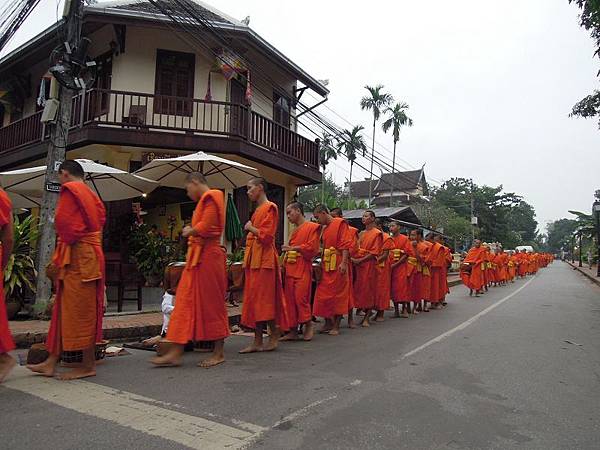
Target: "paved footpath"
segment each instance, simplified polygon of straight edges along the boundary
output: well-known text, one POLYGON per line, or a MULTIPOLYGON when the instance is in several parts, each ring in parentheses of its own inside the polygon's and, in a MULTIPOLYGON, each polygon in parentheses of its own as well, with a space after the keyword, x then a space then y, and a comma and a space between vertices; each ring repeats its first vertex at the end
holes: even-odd
POLYGON ((0 389, 0 447, 14 449, 87 449, 110 448, 137 449, 220 449, 224 448, 317 449, 597 449, 600 432, 598 409, 600 402, 600 290, 564 263, 556 262, 536 275, 505 287, 494 288, 482 298, 470 298, 462 287, 453 288, 448 308, 408 319, 390 319, 369 329, 345 330, 340 337, 318 336, 310 343, 287 343, 277 352, 242 356, 236 353, 250 338, 239 335, 228 340, 228 363, 207 371, 194 366, 201 354, 186 354, 184 367, 174 369, 152 369, 146 361, 152 355, 142 351, 109 360, 99 367, 96 379, 66 383, 30 376, 21 368, 0 389))

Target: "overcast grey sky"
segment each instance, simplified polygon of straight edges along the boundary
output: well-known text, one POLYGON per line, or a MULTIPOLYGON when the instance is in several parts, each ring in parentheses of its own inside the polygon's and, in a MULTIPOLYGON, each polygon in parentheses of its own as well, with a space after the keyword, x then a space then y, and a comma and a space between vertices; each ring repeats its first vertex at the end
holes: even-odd
MULTIPOLYGON (((408 102, 415 126, 403 131, 398 149, 400 165, 418 167, 425 163, 427 176, 439 181, 454 177, 471 177, 478 184, 498 185, 520 194, 535 207, 540 228, 544 228, 547 221, 569 216, 568 209, 590 211, 594 189, 600 189, 600 134, 595 120, 571 119, 568 114, 573 104, 599 86, 595 77, 600 65, 592 57, 594 49, 588 34, 578 26, 578 10, 566 0, 432 0, 427 2, 410 0, 355 2, 351 1, 209 0, 210 4, 239 19, 251 16, 251 27, 316 78, 329 80, 331 93, 327 105, 349 121, 370 128, 370 113, 360 111, 359 100, 365 93, 363 85, 381 83, 398 99, 408 102)), ((43 0, 11 44, 11 48, 36 34, 55 19, 56 0, 43 0)), ((347 175, 348 165, 340 160, 332 167, 339 182, 347 175)), ((392 152, 392 138, 378 130, 378 141, 392 152)), ((348 125, 322 107, 321 112, 341 125, 348 125)), ((355 180, 367 174, 355 168, 355 180)))

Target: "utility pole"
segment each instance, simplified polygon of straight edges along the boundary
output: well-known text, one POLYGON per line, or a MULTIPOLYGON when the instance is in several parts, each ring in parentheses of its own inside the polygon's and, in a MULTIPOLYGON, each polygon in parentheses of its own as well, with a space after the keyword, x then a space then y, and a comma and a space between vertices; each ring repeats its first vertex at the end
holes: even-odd
POLYGON ((471 220, 472 242, 474 242, 475 238, 475 227, 477 224, 477 219, 474 214, 474 204, 473 187, 473 183, 472 179, 470 180, 471 188, 470 210, 471 220))
MULTIPOLYGON (((59 86, 56 79, 52 78, 51 85, 51 98, 58 98, 60 104, 55 124, 48 123, 50 134, 46 162, 45 188, 43 194, 40 215, 40 236, 38 242, 36 298, 34 309, 37 313, 43 313, 51 296, 51 283, 45 274, 45 269, 51 259, 55 246, 55 239, 54 218, 59 189, 58 178, 58 167, 65 159, 68 134, 71 120, 73 91, 63 86, 59 86)), ((80 42, 83 5, 82 0, 68 0, 65 4, 63 15, 66 28, 66 40, 64 44, 67 50, 78 48, 80 42)))

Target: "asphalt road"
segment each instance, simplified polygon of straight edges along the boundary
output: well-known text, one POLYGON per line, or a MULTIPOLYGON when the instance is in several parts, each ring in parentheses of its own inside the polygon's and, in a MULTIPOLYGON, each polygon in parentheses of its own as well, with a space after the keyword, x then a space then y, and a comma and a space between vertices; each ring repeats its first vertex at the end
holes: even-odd
POLYGON ((154 369, 145 361, 151 356, 147 351, 108 360, 100 367, 95 380, 66 383, 31 376, 18 369, 0 389, 0 449, 88 449, 109 448, 132 449, 224 448, 315 449, 595 449, 600 448, 600 350, 600 289, 562 263, 556 262, 536 276, 491 291, 479 299, 469 298, 463 286, 453 287, 448 308, 409 319, 390 319, 369 329, 345 330, 340 337, 318 336, 310 343, 285 343, 278 352, 243 356, 236 353, 250 338, 237 336, 227 341, 228 363, 208 371, 194 366, 202 355, 186 354, 184 368, 154 369))

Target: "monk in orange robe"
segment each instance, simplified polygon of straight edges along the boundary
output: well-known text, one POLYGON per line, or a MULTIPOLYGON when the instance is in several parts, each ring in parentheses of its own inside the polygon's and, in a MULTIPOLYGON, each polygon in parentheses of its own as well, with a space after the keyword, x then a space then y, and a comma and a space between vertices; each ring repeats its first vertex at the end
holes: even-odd
POLYGON ((311 298, 312 276, 312 261, 319 253, 320 225, 307 221, 304 216, 304 206, 298 202, 293 202, 287 206, 286 213, 288 220, 296 226, 289 239, 289 245, 283 245, 285 274, 284 283, 284 290, 290 322, 290 331, 279 340, 285 341, 292 340, 298 340, 298 327, 304 324, 303 340, 310 341, 314 335, 314 328, 312 323, 311 298))
POLYGON ((517 271, 518 263, 517 257, 515 255, 512 251, 508 258, 507 267, 507 277, 509 282, 514 283, 516 276, 517 271))
POLYGON ((390 252, 395 246, 393 238, 388 234, 383 231, 383 224, 380 219, 376 219, 376 225, 379 230, 382 231, 383 241, 381 253, 377 257, 377 278, 376 299, 376 303, 375 307, 376 311, 375 322, 384 322, 384 312, 390 307, 391 293, 391 273, 390 252))
POLYGON ((499 252, 496 258, 496 262, 498 266, 498 279, 500 284, 506 284, 508 280, 508 256, 500 246, 497 252, 499 252))
POLYGON ((519 254, 519 275, 522 279, 523 278, 527 275, 529 267, 529 259, 525 249, 523 249, 519 254))
POLYGON ((375 225, 375 212, 368 210, 363 213, 362 220, 365 230, 359 234, 359 256, 352 259, 352 263, 356 270, 356 276, 354 286, 354 299, 356 308, 364 310, 365 314, 362 324, 363 328, 370 326, 370 313, 376 307, 377 297, 377 257, 381 254, 383 245, 383 234, 375 225))
POLYGON ((82 366, 58 376, 63 380, 77 379, 96 375, 95 364, 95 344, 102 339, 102 320, 104 305, 105 286, 104 281, 104 257, 102 249, 102 231, 105 221, 105 208, 98 196, 83 182, 84 173, 80 164, 75 161, 67 160, 59 166, 59 180, 62 185, 55 214, 55 226, 58 237, 57 246, 47 273, 55 283, 55 301, 46 345, 50 355, 46 361, 40 364, 27 366, 30 370, 48 377, 53 377, 62 351, 83 351, 82 366))
POLYGON ((247 193, 250 200, 256 203, 257 207, 251 219, 246 223, 244 228, 248 233, 244 258, 245 278, 241 324, 254 330, 254 342, 239 352, 243 354, 264 351, 272 351, 276 349, 282 332, 290 329, 286 302, 285 302, 277 251, 275 245, 275 236, 277 231, 279 214, 277 205, 269 201, 266 195, 267 183, 263 178, 254 178, 247 183, 247 193), (265 325, 269 327, 270 335, 269 342, 263 346, 262 332, 265 325))
POLYGON ((400 224, 393 221, 390 225, 394 247, 391 251, 390 255, 391 271, 391 295, 395 311, 394 317, 397 318, 401 317, 408 318, 408 311, 409 305, 408 301, 409 295, 408 289, 407 262, 408 255, 410 251, 408 248, 409 244, 409 240, 407 236, 401 233, 400 224), (400 304, 402 307, 402 314, 400 311, 400 304))
POLYGON ((351 293, 351 287, 349 267, 349 253, 352 243, 348 226, 344 219, 331 217, 327 207, 319 204, 313 211, 314 216, 323 227, 321 238, 323 250, 321 261, 322 273, 322 278, 317 286, 313 309, 313 315, 327 319, 321 332, 334 336, 339 335, 341 317, 348 312, 351 293))
MULTIPOLYGON (((354 322, 354 309, 355 305, 353 284, 354 286, 355 269, 352 264, 351 260, 360 256, 359 251, 359 230, 348 223, 348 229, 350 234, 349 238, 352 243, 349 253, 349 261, 348 266, 350 281, 350 292, 348 316, 348 328, 353 329, 357 328, 354 322)), ((343 218, 343 209, 336 207, 330 210, 330 215, 334 218, 343 218)))
POLYGON ((180 366, 186 343, 190 341, 214 341, 213 355, 197 364, 201 367, 208 368, 225 362, 224 339, 230 335, 228 316, 225 303, 227 285, 226 256, 220 244, 225 222, 224 196, 220 190, 211 190, 204 176, 199 171, 187 174, 185 185, 188 197, 197 203, 192 219, 191 226, 186 226, 182 231, 182 236, 188 239, 188 248, 185 268, 177 285, 176 302, 168 327, 166 339, 171 345, 166 353, 153 359, 152 363, 158 366, 180 366))
POLYGON ((429 233, 427 241, 431 242, 430 258, 431 260, 431 290, 429 300, 431 303, 432 309, 437 309, 441 308, 441 304, 446 294, 447 284, 447 278, 445 281, 445 268, 447 264, 445 247, 437 240, 435 239, 436 235, 429 233))
POLYGON ((482 246, 480 240, 476 239, 474 242, 474 246, 468 252, 463 262, 463 265, 468 265, 469 269, 461 271, 461 277, 464 283, 470 290, 469 295, 472 296, 474 291, 476 297, 479 297, 484 285, 484 277, 483 273, 485 269, 486 248, 482 246))
POLYGON ((423 232, 419 229, 412 229, 409 235, 410 243, 408 247, 408 257, 407 261, 408 265, 409 295, 408 301, 413 302, 412 314, 418 314, 423 311, 428 312, 427 301, 430 295, 430 266, 429 253, 431 244, 423 240, 423 232))
MULTIPOLYGON (((11 370, 16 364, 16 360, 7 354, 15 348, 15 347, 9 327, 6 310, 3 285, 4 277, 0 277, 0 384, 3 381, 11 370)), ((3 273, 10 258, 12 252, 13 238, 12 203, 4 190, 0 189, 0 260, 2 265, 3 273)))

